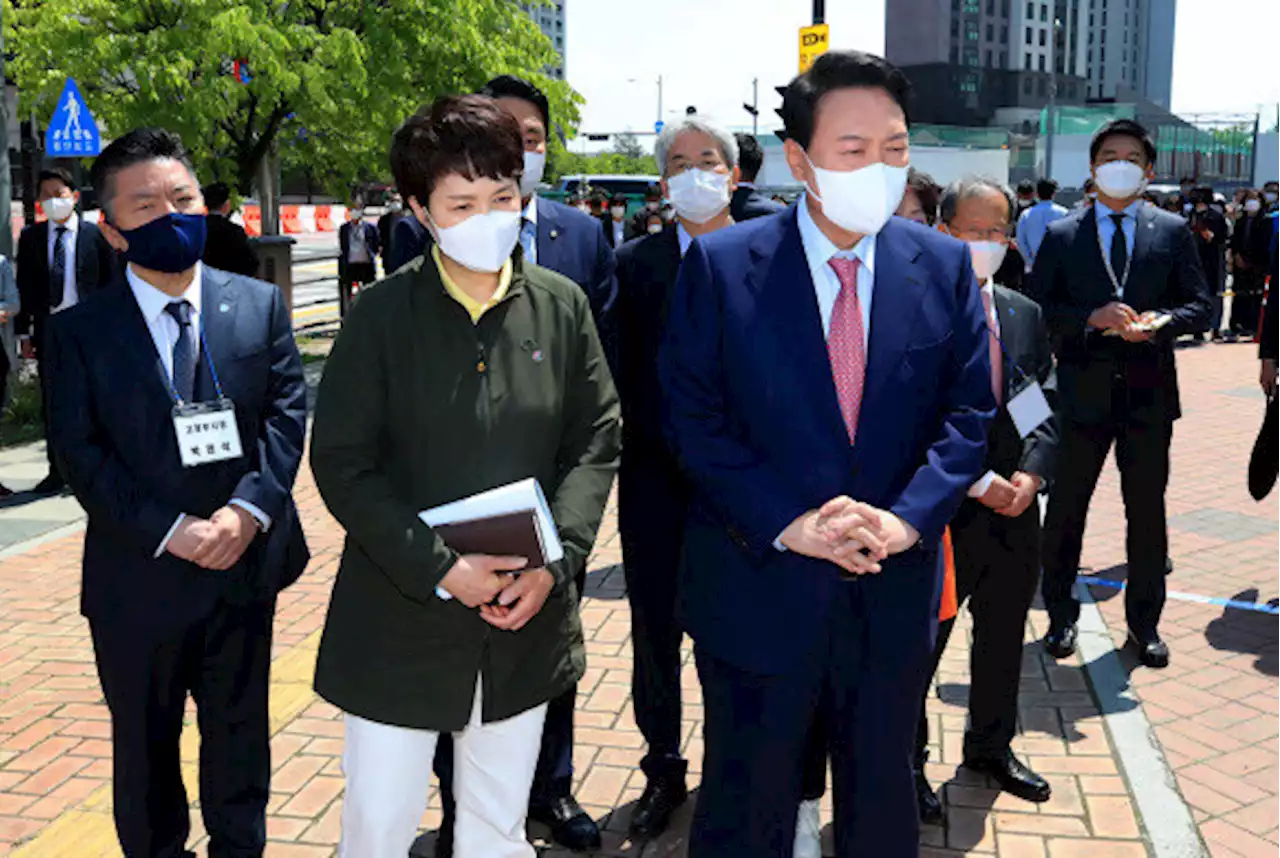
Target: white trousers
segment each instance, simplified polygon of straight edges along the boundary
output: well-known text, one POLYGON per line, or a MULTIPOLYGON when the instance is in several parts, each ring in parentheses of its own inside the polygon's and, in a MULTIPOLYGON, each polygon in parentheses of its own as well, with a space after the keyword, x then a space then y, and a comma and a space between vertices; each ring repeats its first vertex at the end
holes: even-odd
MULTIPOLYGON (((539 752, 547 705, 541 705, 504 721, 481 724, 481 690, 479 679, 468 727, 454 734, 455 750, 454 792, 457 803, 454 855, 458 858, 534 858, 536 852, 527 839, 525 827, 529 797, 539 752)), ((439 733, 376 723, 349 713, 345 717, 346 734, 342 766, 346 779, 339 858, 406 858, 427 805, 434 755, 439 733)))

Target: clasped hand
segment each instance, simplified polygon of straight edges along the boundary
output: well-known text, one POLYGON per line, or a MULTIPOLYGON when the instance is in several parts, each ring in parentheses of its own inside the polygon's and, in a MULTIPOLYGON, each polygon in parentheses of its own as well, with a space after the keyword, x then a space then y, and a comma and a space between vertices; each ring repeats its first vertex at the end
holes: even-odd
POLYGON ((1008 480, 996 475, 984 494, 978 499, 980 503, 999 514, 1011 518, 1019 517, 1028 509, 1039 491, 1042 481, 1038 476, 1019 471, 1008 480))
POLYGON ((784 532, 780 541, 790 551, 830 562, 855 575, 874 574, 881 571, 881 562, 889 556, 903 552, 915 544, 919 536, 913 527, 892 513, 841 495, 829 501, 817 510, 812 510, 797 518, 784 532))
POLYGON ((245 509, 233 506, 225 506, 217 510, 208 520, 189 515, 184 516, 165 547, 168 553, 206 569, 220 571, 228 569, 239 560, 259 531, 257 522, 245 509))
POLYGON ((496 628, 509 631, 517 631, 525 626, 543 607, 554 585, 554 578, 546 568, 527 570, 516 576, 510 573, 525 569, 528 561, 521 557, 503 557, 473 554, 460 557, 440 582, 441 587, 469 608, 478 609, 482 619, 496 628))

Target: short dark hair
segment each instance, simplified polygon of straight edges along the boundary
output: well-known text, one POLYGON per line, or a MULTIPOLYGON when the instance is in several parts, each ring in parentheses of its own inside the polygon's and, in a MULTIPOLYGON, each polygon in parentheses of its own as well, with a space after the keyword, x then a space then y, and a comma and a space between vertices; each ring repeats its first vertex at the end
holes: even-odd
POLYGON ((1038 180, 1035 187, 1038 198, 1044 201, 1051 201, 1057 193, 1059 189, 1059 183, 1055 180, 1049 177, 1045 177, 1038 180))
POLYGON ((662 196, 662 192, 660 186, 656 184, 651 184, 646 188, 645 197, 647 200, 652 199, 661 200, 662 196))
POLYGON ((171 159, 180 162, 194 177, 194 170, 188 155, 179 136, 162 128, 148 127, 135 129, 117 138, 98 155, 92 166, 90 175, 91 183, 97 194, 99 205, 109 220, 111 216, 111 208, 115 195, 114 177, 119 172, 140 163, 156 160, 171 159))
POLYGON ((1116 119, 1100 127, 1092 139, 1090 146, 1090 163, 1094 163, 1104 143, 1111 137, 1124 136, 1137 140, 1141 145, 1147 160, 1147 165, 1154 164, 1157 154, 1155 146, 1150 135, 1143 125, 1131 119, 1116 119))
POLYGON ((735 138, 738 145, 739 153, 738 157, 742 180, 746 182, 754 182, 758 175, 764 160, 763 150, 755 136, 745 133, 735 133, 735 138))
POLYGON ((527 80, 508 74, 493 78, 481 89, 480 94, 494 99, 503 98, 517 98, 533 104, 541 114, 547 134, 551 133, 548 98, 540 89, 527 80))
POLYGON ((1263 184, 1263 188, 1271 186, 1280 186, 1280 182, 1276 180, 1269 180, 1263 184))
POLYGON ((931 175, 925 172, 912 167, 908 170, 907 188, 915 193, 925 213, 927 223, 932 226, 936 222, 941 194, 941 189, 931 175))
POLYGON ((833 91, 846 88, 880 88, 887 92, 902 109, 909 126, 910 122, 908 104, 912 84, 901 71, 881 57, 869 53, 852 51, 831 51, 820 56, 810 69, 794 78, 786 88, 780 113, 784 123, 785 135, 807 149, 811 142, 819 105, 824 96, 833 91))
POLYGON ((610 201, 613 204, 626 204, 628 201, 626 194, 619 192, 613 194, 610 201))
POLYGON ((75 192, 77 189, 69 171, 61 167, 49 167, 41 170, 38 174, 36 186, 37 190, 45 181, 58 181, 65 185, 69 190, 75 192))
POLYGON ((203 188, 202 192, 207 208, 211 210, 218 209, 229 201, 231 196, 231 188, 224 182, 212 182, 203 188))
POLYGON ((1035 192, 1036 187, 1030 179, 1023 179, 1017 183, 1016 188, 1017 195, 1022 196, 1028 196, 1035 192))
POLYGON ((1194 185, 1195 183, 1195 177, 1191 176, 1182 176, 1179 180, 1179 185, 1187 185, 1185 184, 1194 185))
POLYGON ((425 209, 432 191, 439 180, 450 173, 456 173, 470 179, 484 177, 497 180, 520 177, 523 171, 523 142, 518 123, 490 97, 482 95, 442 96, 406 120, 393 136, 390 151, 390 165, 397 186, 405 198, 414 198, 425 209))

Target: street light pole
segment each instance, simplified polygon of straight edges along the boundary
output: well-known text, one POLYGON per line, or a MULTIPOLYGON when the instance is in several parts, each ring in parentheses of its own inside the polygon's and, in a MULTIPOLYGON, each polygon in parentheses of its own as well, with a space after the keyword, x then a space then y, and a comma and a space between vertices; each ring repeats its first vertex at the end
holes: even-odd
POLYGON ((753 129, 752 133, 755 137, 758 132, 758 78, 753 78, 753 98, 752 107, 753 129))
POLYGON ((658 97, 656 122, 663 122, 663 79, 662 75, 658 75, 657 85, 658 97))
POLYGON ((825 0, 813 0, 812 7, 812 24, 815 25, 825 23, 825 0))
POLYGON ((12 195, 8 132, 8 113, 7 96, 5 88, 3 37, 3 5, 0 5, 0 255, 12 259, 11 199, 12 195))
POLYGON ((1056 130, 1056 106, 1058 86, 1058 79, 1056 67, 1056 60, 1058 56, 1058 39, 1061 29, 1061 19, 1054 18, 1052 43, 1050 47, 1050 75, 1049 98, 1047 110, 1047 134, 1045 154, 1045 167, 1044 174, 1046 178, 1052 178, 1053 172, 1053 153, 1056 130))

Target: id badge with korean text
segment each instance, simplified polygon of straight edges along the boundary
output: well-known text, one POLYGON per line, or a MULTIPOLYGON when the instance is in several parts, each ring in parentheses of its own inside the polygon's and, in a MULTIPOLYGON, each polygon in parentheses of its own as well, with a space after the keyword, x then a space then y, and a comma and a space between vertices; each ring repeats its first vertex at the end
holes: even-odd
POLYGON ((185 467, 193 467, 240 458, 243 454, 234 405, 230 399, 221 398, 208 402, 175 404, 172 413, 181 462, 185 467))

